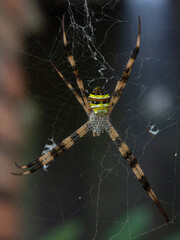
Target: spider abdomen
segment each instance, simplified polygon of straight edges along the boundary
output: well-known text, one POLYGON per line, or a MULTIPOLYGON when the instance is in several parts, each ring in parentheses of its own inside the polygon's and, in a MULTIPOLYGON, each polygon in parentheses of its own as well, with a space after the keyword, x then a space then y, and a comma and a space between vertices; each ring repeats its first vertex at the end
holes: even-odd
POLYGON ((104 89, 100 87, 96 87, 90 95, 89 93, 88 100, 90 101, 90 105, 95 114, 107 114, 108 112, 109 107, 110 103, 110 96, 104 89))

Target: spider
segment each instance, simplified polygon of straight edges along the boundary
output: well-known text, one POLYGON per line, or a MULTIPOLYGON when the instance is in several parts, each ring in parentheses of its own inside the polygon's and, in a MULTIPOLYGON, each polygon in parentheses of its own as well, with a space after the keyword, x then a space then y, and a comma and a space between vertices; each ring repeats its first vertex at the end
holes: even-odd
POLYGON ((114 92, 111 97, 104 89, 100 87, 96 87, 93 91, 88 97, 86 96, 82 78, 81 78, 69 45, 67 40, 64 23, 64 15, 62 21, 63 40, 64 46, 67 52, 68 60, 73 70, 73 72, 76 78, 76 82, 78 86, 81 93, 81 97, 69 82, 65 78, 62 74, 55 66, 51 61, 53 67, 60 77, 71 91, 86 113, 88 117, 88 121, 73 133, 62 141, 61 143, 48 152, 31 162, 26 165, 20 166, 16 163, 15 163, 18 168, 25 169, 30 169, 20 173, 11 173, 14 175, 27 175, 34 172, 39 169, 46 166, 50 163, 59 155, 66 151, 70 148, 80 139, 84 136, 90 131, 92 131, 94 137, 96 136, 100 136, 100 133, 107 132, 109 136, 115 144, 123 158, 128 162, 130 167, 144 189, 157 206, 167 222, 169 222, 168 217, 164 209, 153 191, 136 158, 132 153, 126 143, 122 139, 116 130, 110 122, 109 117, 115 105, 118 101, 123 92, 132 69, 132 67, 139 52, 140 44, 140 30, 141 24, 140 17, 138 17, 138 33, 136 45, 124 70, 121 77, 117 82, 114 92))

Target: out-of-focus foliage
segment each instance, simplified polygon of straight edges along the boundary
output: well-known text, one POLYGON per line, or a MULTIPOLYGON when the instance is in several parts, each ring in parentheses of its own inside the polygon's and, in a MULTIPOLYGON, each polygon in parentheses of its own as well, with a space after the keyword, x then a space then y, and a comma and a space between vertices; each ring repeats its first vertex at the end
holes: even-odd
MULTIPOLYGON (((149 228, 153 220, 152 212, 151 212, 146 208, 141 207, 136 209, 131 212, 127 218, 127 215, 122 216, 119 220, 108 229, 104 236, 101 240, 128 240, 133 238, 137 238, 139 240, 146 240, 146 234, 144 234, 149 228)), ((75 221, 70 221, 65 223, 65 224, 59 226, 59 225, 44 236, 41 240, 78 240, 82 239, 82 237, 84 230, 84 226, 78 221, 73 220, 75 221)), ((179 240, 180 238, 180 231, 164 238, 162 239, 165 240, 179 240)))
POLYGON ((82 224, 78 221, 73 220, 75 221, 70 221, 63 224, 57 226, 43 237, 42 236, 41 240, 77 240, 81 239, 82 234, 84 230, 84 228, 82 224))
POLYGON ((127 216, 123 216, 119 221, 111 227, 110 228, 102 240, 107 240, 111 239, 116 240, 128 240, 134 237, 138 236, 138 240, 146 238, 143 236, 143 232, 145 232, 149 227, 152 221, 152 213, 147 209, 142 207, 141 208, 137 208, 137 209, 132 211, 132 214, 131 212, 127 218, 127 216), (142 233, 142 237, 141 235, 142 233))

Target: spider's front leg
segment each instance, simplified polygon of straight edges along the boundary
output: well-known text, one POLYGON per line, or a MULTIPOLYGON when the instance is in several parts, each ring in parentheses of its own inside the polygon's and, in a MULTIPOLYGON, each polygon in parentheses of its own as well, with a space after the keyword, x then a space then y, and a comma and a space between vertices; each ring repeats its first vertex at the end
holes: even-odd
POLYGON ((118 81, 113 94, 112 95, 110 102, 109 113, 110 114, 122 94, 125 87, 128 79, 130 75, 133 65, 137 56, 139 52, 140 46, 140 32, 141 24, 140 17, 138 17, 139 26, 137 39, 136 46, 134 49, 122 75, 118 81))
POLYGON ((109 123, 109 127, 108 131, 107 131, 110 137, 117 146, 119 151, 123 157, 127 160, 132 170, 141 184, 144 189, 148 194, 153 201, 154 201, 156 205, 159 209, 161 213, 164 217, 167 223, 169 222, 169 219, 164 209, 153 191, 145 175, 137 161, 136 157, 132 154, 130 150, 124 141, 122 141, 122 140, 117 132, 110 122, 109 123))
POLYGON ((30 170, 20 173, 16 173, 12 172, 11 174, 20 176, 21 175, 27 175, 34 172, 44 166, 49 164, 59 155, 70 148, 81 138, 86 135, 86 134, 89 130, 89 122, 87 122, 83 125, 72 134, 63 140, 59 145, 55 147, 50 151, 38 158, 32 162, 31 162, 26 165, 20 166, 15 163, 18 168, 24 169, 28 169, 30 170))

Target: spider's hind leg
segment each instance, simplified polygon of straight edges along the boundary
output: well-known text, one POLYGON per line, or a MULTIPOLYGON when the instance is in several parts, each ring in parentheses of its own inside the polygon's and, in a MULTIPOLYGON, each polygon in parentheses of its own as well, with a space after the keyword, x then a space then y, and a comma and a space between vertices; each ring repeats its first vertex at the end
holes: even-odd
POLYGON ((147 178, 141 168, 136 158, 131 152, 129 148, 123 140, 122 140, 117 132, 113 126, 109 122, 109 128, 108 133, 113 142, 115 143, 118 148, 119 151, 125 160, 127 160, 132 170, 143 188, 154 202, 159 209, 161 213, 164 217, 167 223, 169 222, 169 219, 164 209, 153 191, 147 179, 147 178))
POLYGON ((15 162, 16 167, 20 168, 21 169, 30 169, 26 171, 21 173, 17 173, 11 172, 12 175, 19 175, 17 176, 26 175, 32 173, 44 166, 50 163, 58 154, 59 148, 55 147, 55 148, 38 158, 34 160, 35 161, 29 163, 26 165, 20 166, 15 162))
POLYGON ((16 163, 15 163, 17 167, 23 169, 28 169, 28 168, 30 169, 26 171, 21 173, 17 173, 11 172, 11 174, 19 176, 24 175, 26 175, 34 172, 44 166, 47 166, 59 155, 70 148, 80 139, 87 134, 87 133, 90 129, 89 128, 89 122, 87 122, 84 124, 72 134, 63 140, 60 144, 55 147, 50 151, 46 153, 34 161, 29 163, 26 165, 20 166, 16 163))
POLYGON ((16 167, 22 169, 27 169, 34 166, 35 165, 39 162, 39 158, 36 159, 32 162, 28 163, 27 165, 23 165, 21 166, 16 163, 18 162, 15 162, 16 167))
MULTIPOLYGON (((17 173, 11 172, 11 174, 16 176, 27 175, 36 171, 42 167, 43 166, 41 162, 38 163, 38 164, 29 170, 21 173, 17 173)), ((21 166, 20 168, 22 168, 21 166)), ((16 165, 17 167, 17 164, 16 165)))

